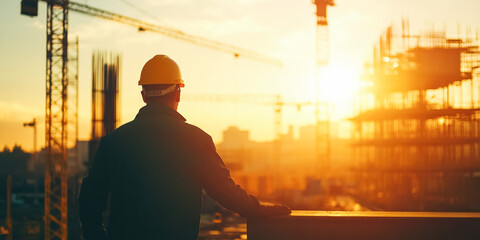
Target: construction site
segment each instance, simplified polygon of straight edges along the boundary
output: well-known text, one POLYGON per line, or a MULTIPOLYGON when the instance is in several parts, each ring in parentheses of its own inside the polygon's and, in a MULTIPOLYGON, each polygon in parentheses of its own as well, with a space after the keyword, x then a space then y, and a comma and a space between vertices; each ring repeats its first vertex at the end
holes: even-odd
POLYGON ((445 30, 429 29, 423 34, 409 32, 409 20, 404 19, 400 27, 389 26, 381 36, 373 51, 372 64, 366 69, 365 80, 371 84, 358 97, 356 104, 358 114, 350 119, 354 124, 352 159, 356 159, 352 170, 352 174, 359 187, 355 189, 355 193, 360 198, 380 208, 411 211, 478 211, 480 198, 478 190, 480 185, 478 174, 480 154, 480 121, 479 117, 480 57, 478 38, 474 33, 466 32, 453 37, 447 37, 445 30))
MULTIPOLYGON (((212 87, 212 82, 191 84, 195 86, 206 86, 218 91, 186 92, 180 96, 188 112, 201 107, 203 123, 219 132, 214 146, 236 182, 260 200, 285 204, 293 210, 310 211, 369 212, 374 211, 479 213, 480 208, 480 38, 478 30, 457 27, 457 32, 434 26, 413 32, 409 18, 403 18, 399 24, 391 24, 380 36, 365 63, 358 81, 360 86, 348 100, 353 112, 339 118, 336 114, 345 107, 324 96, 332 82, 340 80, 326 74, 331 64, 331 41, 327 11, 339 4, 332 0, 309 0, 314 36, 309 50, 313 79, 309 83, 302 74, 285 88, 289 91, 277 91, 274 78, 258 84, 258 79, 237 80, 238 63, 242 61, 253 69, 270 68, 277 74, 285 74, 286 63, 283 59, 208 37, 192 34, 151 21, 128 16, 82 2, 63 0, 20 0, 20 14, 31 20, 44 17, 38 12, 46 7, 46 24, 41 30, 46 32, 46 56, 44 112, 32 120, 26 119, 22 126, 33 131, 33 151, 25 151, 17 144, 0 152, 0 192, 0 239, 83 239, 78 210, 82 180, 87 176, 102 138, 133 119, 125 119, 126 110, 133 117, 130 99, 124 100, 122 93, 131 96, 136 82, 125 78, 124 72, 133 68, 122 51, 100 48, 89 42, 87 47, 96 49, 88 56, 80 55, 82 36, 69 36, 69 14, 74 13, 86 18, 96 18, 130 28, 146 38, 156 34, 196 47, 233 58, 234 70, 226 70, 232 76, 212 87), (225 91, 220 87, 228 81, 231 86, 259 84, 251 92, 225 91), (80 74, 88 76, 89 100, 85 100, 80 74), (252 125, 273 136, 257 139, 252 125), (38 129, 44 130, 44 146, 37 142, 38 129), (89 62, 91 71, 82 71, 81 62, 89 62), (290 97, 298 86, 309 91, 297 91, 298 97, 290 97), (81 107, 82 101, 87 102, 88 116, 81 107), (246 108, 255 109, 245 114, 239 117, 246 108), (269 112, 266 119, 258 111, 269 112), (249 121, 248 125, 241 125, 243 120, 249 121), (295 117, 303 120, 294 122, 295 117)), ((284 239, 280 238, 262 238, 248 230, 250 222, 224 207, 203 192, 203 202, 198 239, 284 239)), ((123 4, 152 19, 159 19, 135 4, 122 0, 123 4)), ((108 224, 110 207, 104 213, 104 222, 108 224)), ((285 239, 299 239, 300 234, 285 239)))

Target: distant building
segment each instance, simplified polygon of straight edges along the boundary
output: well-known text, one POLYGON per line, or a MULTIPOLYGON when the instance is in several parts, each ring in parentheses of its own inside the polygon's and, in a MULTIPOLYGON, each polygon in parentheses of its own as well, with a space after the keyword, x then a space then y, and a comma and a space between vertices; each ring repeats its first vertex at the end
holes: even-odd
POLYGON ((248 148, 251 142, 249 138, 249 131, 247 130, 240 130, 238 127, 234 126, 230 126, 229 128, 224 131, 223 130, 223 135, 222 148, 227 149, 243 149, 248 148))
POLYGON ((68 160, 67 164, 69 175, 73 176, 74 175, 84 175, 88 169, 89 153, 89 141, 78 141, 77 144, 77 148, 70 148, 68 151, 68 160))
MULTIPOLYGON (((306 190, 308 179, 312 179, 315 174, 318 166, 315 151, 315 125, 308 125, 299 127, 299 137, 297 140, 294 135, 294 127, 290 126, 288 132, 280 135, 280 141, 255 142, 249 139, 250 134, 248 130, 242 130, 234 126, 227 128, 223 133, 223 141, 217 144, 217 151, 231 171, 232 176, 236 181, 250 192, 265 200, 269 200, 275 195, 275 191, 285 193, 296 192, 298 196, 294 199, 301 200, 301 193, 306 190), (279 148, 279 153, 273 152, 279 148)), ((332 160, 336 163, 334 164, 347 162, 349 154, 348 140, 332 139, 332 160)))
POLYGON ((249 137, 249 131, 245 130, 241 130, 237 127, 231 125, 228 129, 223 132, 223 141, 217 145, 218 151, 226 163, 230 170, 235 171, 239 171, 244 170, 244 166, 250 160, 251 156, 250 152, 251 144, 249 137))

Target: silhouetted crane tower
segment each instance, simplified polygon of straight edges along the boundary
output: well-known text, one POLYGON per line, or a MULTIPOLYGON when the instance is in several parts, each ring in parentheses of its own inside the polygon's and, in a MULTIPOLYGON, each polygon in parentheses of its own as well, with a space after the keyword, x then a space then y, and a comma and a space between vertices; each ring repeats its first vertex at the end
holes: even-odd
POLYGON ((328 169, 330 166, 331 153, 330 146, 330 111, 329 106, 325 107, 319 104, 321 81, 330 80, 333 79, 320 79, 319 73, 324 67, 328 66, 329 58, 329 33, 327 17, 327 7, 335 5, 334 0, 312 0, 316 7, 316 19, 317 17, 316 26, 316 65, 315 69, 316 75, 316 85, 315 90, 317 103, 315 107, 316 122, 315 127, 315 144, 317 164, 320 169, 328 169))
POLYGON ((334 0, 314 0, 313 2, 316 7, 316 15, 317 19, 316 24, 316 39, 317 37, 316 46, 316 62, 317 66, 327 66, 329 59, 329 36, 327 16, 327 6, 335 6, 334 0))
MULTIPOLYGON (((58 239, 66 240, 68 235, 67 228, 67 158, 68 106, 67 101, 69 81, 68 72, 68 14, 70 10, 92 16, 103 18, 136 27, 140 31, 151 31, 220 51, 231 53, 236 57, 244 57, 279 66, 283 65, 280 60, 231 45, 201 37, 188 34, 178 30, 153 24, 79 3, 66 0, 40 0, 47 3, 47 20, 46 29, 47 33, 46 90, 46 115, 45 119, 46 129, 45 146, 46 150, 45 179, 45 240, 58 239)), ((38 8, 38 0, 21 0, 21 14, 31 16, 37 16, 38 8)))

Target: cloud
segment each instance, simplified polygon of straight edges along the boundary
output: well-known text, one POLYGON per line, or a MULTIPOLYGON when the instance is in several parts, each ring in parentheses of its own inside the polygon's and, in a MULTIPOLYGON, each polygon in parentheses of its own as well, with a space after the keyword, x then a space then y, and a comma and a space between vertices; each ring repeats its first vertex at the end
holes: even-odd
POLYGON ((164 7, 169 6, 169 7, 174 6, 188 7, 196 4, 207 5, 209 6, 214 5, 228 4, 231 5, 250 5, 269 2, 274 2, 274 0, 233 0, 228 1, 222 0, 206 0, 202 1, 192 0, 164 0, 160 1, 156 0, 145 0, 145 5, 147 5, 151 7, 156 7, 160 6, 164 7))
POLYGON ((44 112, 42 108, 34 107, 25 105, 15 102, 10 102, 0 101, 0 120, 11 122, 21 121, 25 121, 32 120, 29 118, 34 117, 36 117, 43 116, 44 112))
POLYGON ((237 2, 239 4, 248 5, 253 4, 264 3, 269 2, 273 2, 273 0, 236 0, 233 2, 237 2))
POLYGON ((29 106, 16 102, 10 102, 0 101, 0 143, 2 146, 8 146, 12 147, 15 145, 20 145, 30 151, 32 147, 32 128, 24 128, 22 123, 29 122, 35 117, 37 121, 37 148, 44 145, 43 137, 44 129, 44 110, 41 108, 29 106))
POLYGON ((38 21, 34 21, 32 24, 32 26, 38 29, 42 30, 46 30, 46 28, 45 24, 43 24, 38 21))
POLYGON ((110 49, 113 47, 119 49, 134 45, 147 45, 159 41, 163 36, 159 34, 149 34, 142 32, 138 32, 136 28, 126 25, 101 19, 96 19, 88 23, 83 24, 71 30, 71 35, 76 35, 80 36, 83 48, 93 48, 102 49, 100 48, 110 49))
MULTIPOLYGON (((252 17, 248 16, 244 16, 240 18, 232 18, 221 21, 212 18, 190 19, 186 19, 180 22, 168 17, 161 19, 167 23, 160 25, 189 34, 235 45, 244 46, 245 40, 251 39, 260 36, 266 36, 263 34, 269 30, 260 24, 256 23, 252 17)), ((122 49, 126 47, 146 45, 150 45, 155 43, 164 42, 165 35, 149 32, 139 32, 133 27, 122 24, 101 19, 93 19, 89 21, 71 28, 70 32, 70 36, 79 35, 83 48, 91 48, 122 49)))
POLYGON ((252 18, 247 16, 240 18, 232 19, 228 19, 220 22, 218 21, 208 19, 192 21, 188 21, 183 25, 188 29, 202 29, 202 32, 208 33, 210 38, 216 38, 216 37, 232 35, 250 33, 260 33, 266 30, 265 28, 258 24, 256 24, 252 18))
POLYGON ((160 1, 156 0, 146 0, 144 4, 148 5, 152 7, 165 6, 170 6, 174 5, 179 6, 187 6, 192 3, 191 2, 190 0, 164 0, 160 1))

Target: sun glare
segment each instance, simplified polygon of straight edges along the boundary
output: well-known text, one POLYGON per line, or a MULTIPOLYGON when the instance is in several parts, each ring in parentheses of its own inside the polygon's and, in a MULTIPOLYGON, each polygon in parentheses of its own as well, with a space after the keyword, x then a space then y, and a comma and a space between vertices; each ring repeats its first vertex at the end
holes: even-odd
POLYGON ((336 118, 341 118, 350 114, 350 109, 347 107, 352 104, 354 95, 359 89, 360 83, 359 76, 360 76, 359 72, 345 66, 337 65, 332 65, 326 68, 320 69, 319 74, 319 91, 320 95, 318 99, 320 101, 328 103, 334 107, 332 116, 336 118))

